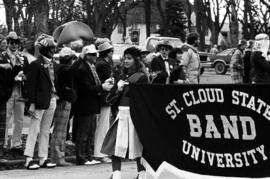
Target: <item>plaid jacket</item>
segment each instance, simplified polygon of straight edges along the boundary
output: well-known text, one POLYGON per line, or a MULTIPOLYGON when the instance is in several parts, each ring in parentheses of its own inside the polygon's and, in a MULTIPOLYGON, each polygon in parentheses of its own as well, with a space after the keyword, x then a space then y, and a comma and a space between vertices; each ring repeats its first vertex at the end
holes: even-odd
POLYGON ((243 83, 244 68, 243 59, 243 55, 242 50, 241 52, 238 48, 234 53, 231 59, 230 66, 232 82, 235 84, 239 83, 243 83))

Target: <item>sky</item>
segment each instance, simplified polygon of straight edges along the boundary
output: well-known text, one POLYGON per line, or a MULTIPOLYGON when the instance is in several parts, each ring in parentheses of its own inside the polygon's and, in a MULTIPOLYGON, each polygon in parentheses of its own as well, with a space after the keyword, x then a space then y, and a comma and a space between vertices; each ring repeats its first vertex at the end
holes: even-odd
POLYGON ((5 15, 5 11, 4 7, 3 2, 4 1, 0 0, 0 25, 5 24, 6 24, 5 15))

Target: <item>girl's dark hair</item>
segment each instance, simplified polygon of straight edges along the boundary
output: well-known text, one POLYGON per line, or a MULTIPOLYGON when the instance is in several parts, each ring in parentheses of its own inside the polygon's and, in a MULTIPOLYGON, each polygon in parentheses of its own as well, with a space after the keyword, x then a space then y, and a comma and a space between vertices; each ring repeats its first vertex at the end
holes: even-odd
POLYGON ((104 58, 108 56, 108 54, 114 49, 107 49, 109 50, 100 51, 99 53, 99 57, 104 58))
POLYGON ((195 32, 191 32, 193 33, 188 34, 187 41, 188 44, 193 45, 196 40, 198 40, 199 36, 199 34, 195 32))
POLYGON ((141 50, 137 49, 139 48, 133 47, 129 47, 131 48, 127 48, 124 52, 124 56, 128 54, 132 56, 133 57, 135 62, 135 66, 133 70, 135 71, 131 72, 128 70, 130 69, 127 69, 124 67, 123 66, 122 73, 126 75, 129 74, 127 73, 143 72, 143 68, 142 61, 141 50))
POLYGON ((168 57, 174 59, 175 59, 178 53, 182 53, 181 54, 183 53, 181 49, 182 48, 174 48, 169 52, 168 57))

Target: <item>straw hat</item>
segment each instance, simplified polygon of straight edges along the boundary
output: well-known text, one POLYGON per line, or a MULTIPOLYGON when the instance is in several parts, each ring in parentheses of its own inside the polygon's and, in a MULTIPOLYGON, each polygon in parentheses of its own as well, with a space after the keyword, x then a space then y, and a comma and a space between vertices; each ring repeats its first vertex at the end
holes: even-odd
POLYGON ((76 55, 76 52, 69 47, 64 47, 64 49, 63 47, 59 53, 59 57, 69 56, 74 55, 76 55))
POLYGON ((109 42, 105 42, 101 44, 98 46, 98 51, 101 52, 107 50, 115 48, 113 46, 113 44, 112 46, 109 42))
POLYGON ((171 44, 168 40, 163 40, 159 41, 156 45, 156 49, 158 49, 162 47, 166 47, 170 49, 172 49, 173 48, 171 44))
POLYGON ((41 34, 37 39, 35 43, 35 46, 42 47, 56 47, 57 44, 55 42, 53 37, 49 35, 45 34, 41 34))
POLYGON ((84 58, 86 54, 91 53, 89 54, 94 54, 99 52, 97 51, 95 45, 92 44, 84 47, 83 46, 82 52, 80 56, 82 57, 80 58, 84 58))
POLYGON ((6 38, 7 41, 11 41, 10 40, 14 41, 18 41, 19 43, 20 40, 16 32, 12 31, 10 32, 9 33, 6 38))

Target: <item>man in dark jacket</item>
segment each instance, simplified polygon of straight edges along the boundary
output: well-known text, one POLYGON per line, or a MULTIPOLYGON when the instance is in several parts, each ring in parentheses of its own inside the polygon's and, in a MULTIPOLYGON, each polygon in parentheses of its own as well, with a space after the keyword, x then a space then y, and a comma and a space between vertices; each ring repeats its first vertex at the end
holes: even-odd
POLYGON ((10 96, 12 91, 12 86, 10 85, 12 80, 9 78, 8 71, 11 71, 11 65, 7 63, 3 63, 3 61, 4 60, 0 59, 0 101, 0 163, 6 162, 6 160, 4 158, 4 147, 5 139, 6 121, 6 103, 10 96))
MULTIPOLYGON (((109 93, 105 91, 101 93, 101 110, 99 115, 98 115, 96 128, 94 138, 94 156, 100 160, 102 162, 106 162, 104 163, 110 162, 110 160, 106 155, 101 153, 100 150, 106 134, 109 128, 110 124, 111 109, 110 105, 106 102, 106 98, 108 94, 109 93)), ((103 42, 105 43, 98 45, 99 57, 96 63, 96 70, 101 82, 105 82, 106 79, 114 77, 113 76, 113 63, 112 59, 113 53, 113 49, 114 47, 108 42, 103 42)))
POLYGON ((37 169, 40 167, 47 168, 51 168, 56 166, 56 164, 52 163, 47 159, 48 155, 48 148, 50 128, 56 106, 56 99, 58 98, 56 89, 58 89, 57 84, 57 73, 58 65, 51 60, 53 56, 56 44, 54 43, 54 39, 50 36, 45 34, 41 34, 38 38, 36 42, 37 49, 39 50, 39 54, 37 60, 32 62, 30 65, 28 77, 28 98, 30 105, 29 111, 31 115, 30 125, 24 153, 26 157, 26 162, 25 166, 29 169, 37 169), (34 154, 34 150, 38 135, 39 135, 38 142, 38 148, 39 164, 36 164, 32 159, 34 154))
POLYGON ((73 88, 73 83, 70 68, 73 62, 77 58, 74 51, 68 47, 63 47, 59 53, 59 57, 60 65, 57 76, 59 81, 58 86, 58 93, 59 98, 57 101, 57 106, 54 115, 53 122, 54 120, 54 125, 51 140, 50 146, 51 160, 59 166, 67 166, 72 165, 65 161, 65 145, 67 129, 71 107, 71 103, 76 100, 76 96, 75 92, 73 88))
POLYGON ((151 74, 151 79, 152 83, 156 83, 167 84, 169 83, 170 67, 169 61, 168 60, 168 56, 169 52, 172 48, 169 41, 167 41, 161 40, 156 46, 156 51, 160 54, 152 59, 150 66, 151 70, 150 76, 151 74))
POLYGON ((250 77, 250 72, 251 68, 250 59, 252 52, 252 50, 254 42, 253 40, 249 40, 248 42, 247 49, 246 47, 243 59, 244 67, 244 71, 243 82, 245 83, 249 83, 251 82, 250 77))
POLYGON ((78 125, 78 129, 76 140, 76 165, 90 165, 100 163, 99 161, 95 161, 92 157, 91 146, 92 141, 91 140, 92 127, 93 119, 94 121, 96 116, 100 111, 100 95, 103 90, 108 91, 112 88, 113 84, 110 83, 109 79, 102 83, 101 83, 99 78, 96 72, 95 66, 97 51, 94 45, 90 45, 84 47, 81 54, 82 62, 75 72, 75 79, 77 86, 78 97, 75 106, 75 111, 76 115, 78 115, 77 119, 78 125))

